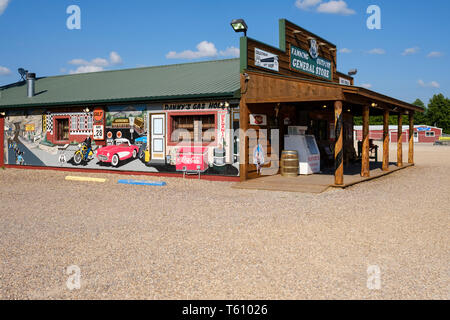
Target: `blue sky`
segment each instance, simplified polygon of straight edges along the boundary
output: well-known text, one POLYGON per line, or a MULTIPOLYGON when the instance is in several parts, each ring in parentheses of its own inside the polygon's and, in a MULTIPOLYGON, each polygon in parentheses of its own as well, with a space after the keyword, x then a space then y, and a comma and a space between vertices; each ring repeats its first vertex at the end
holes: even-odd
POLYGON ((441 93, 450 97, 450 43, 449 39, 450 21, 448 17, 450 2, 441 0, 419 1, 397 0, 285 0, 233 1, 196 0, 186 1, 132 0, 128 1, 104 0, 0 0, 0 86, 20 80, 16 69, 22 67, 43 76, 100 70, 106 70, 236 57, 240 34, 235 34, 228 23, 234 18, 244 18, 249 26, 248 36, 278 47, 278 18, 285 18, 338 45, 338 70, 345 72, 352 68, 358 69, 354 84, 365 86, 372 90, 410 102, 418 98, 427 103, 432 94, 441 93), (66 10, 69 5, 78 5, 81 10, 81 30, 69 30, 66 26, 67 15, 66 10), (381 10, 381 30, 369 30, 366 25, 368 5, 377 4, 381 10))

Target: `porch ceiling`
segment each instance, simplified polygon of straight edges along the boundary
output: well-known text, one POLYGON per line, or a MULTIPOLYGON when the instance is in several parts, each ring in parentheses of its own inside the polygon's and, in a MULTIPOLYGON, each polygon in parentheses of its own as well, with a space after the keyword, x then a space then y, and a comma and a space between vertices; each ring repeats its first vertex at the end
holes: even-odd
POLYGON ((244 75, 241 75, 241 93, 246 102, 250 104, 255 103, 274 103, 328 101, 333 101, 340 100, 347 104, 359 106, 375 104, 374 109, 384 110, 386 109, 394 113, 404 113, 405 111, 424 112, 423 108, 419 107, 385 95, 359 87, 342 85, 335 83, 314 80, 288 76, 282 76, 264 72, 254 71, 246 71, 250 78, 247 82, 244 75))

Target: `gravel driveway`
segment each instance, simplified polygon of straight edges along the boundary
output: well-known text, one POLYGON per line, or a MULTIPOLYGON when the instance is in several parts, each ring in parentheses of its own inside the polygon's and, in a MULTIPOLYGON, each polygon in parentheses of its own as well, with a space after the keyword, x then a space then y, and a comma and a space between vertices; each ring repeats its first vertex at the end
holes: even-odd
MULTIPOLYGON (((127 176, 107 174, 71 174, 108 178, 106 183, 64 181, 67 173, 55 171, 0 169, 0 299, 7 299, 113 299, 338 299, 449 299, 450 147, 416 145, 416 166, 343 190, 332 189, 321 194, 307 194, 231 189, 231 183, 165 178, 134 177, 140 179, 165 180, 166 187, 130 186, 117 184, 117 179, 127 176), (67 267, 77 265, 81 271, 81 289, 67 289, 67 267), (381 288, 377 290, 369 290, 367 268, 373 265, 380 267, 381 288)), ((390 149, 394 160, 395 145, 390 149)))

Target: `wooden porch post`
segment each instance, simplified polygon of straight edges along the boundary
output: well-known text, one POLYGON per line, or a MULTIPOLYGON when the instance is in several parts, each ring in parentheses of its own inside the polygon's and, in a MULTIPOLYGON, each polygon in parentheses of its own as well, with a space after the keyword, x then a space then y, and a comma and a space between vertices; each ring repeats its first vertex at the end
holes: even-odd
MULTIPOLYGON (((244 93, 240 100, 240 118, 239 125, 240 129, 239 136, 239 159, 240 177, 240 181, 245 181, 248 176, 248 164, 249 160, 248 147, 248 141, 247 132, 249 125, 249 116, 248 107, 246 101, 246 97, 244 93)), ((245 84, 245 78, 241 73, 241 88, 244 88, 245 84)))
POLYGON ((335 121, 335 151, 335 185, 344 185, 343 176, 343 126, 342 105, 342 101, 335 101, 334 105, 335 121))
POLYGON ((397 166, 402 168, 403 164, 402 143, 402 136, 403 138, 402 129, 402 114, 401 111, 398 115, 398 119, 397 138, 397 166))
POLYGON ((409 144, 408 159, 408 163, 410 164, 414 164, 414 113, 413 111, 409 111, 409 144))
POLYGON ((388 110, 384 110, 383 119, 383 157, 382 170, 385 171, 389 171, 389 112, 388 110))
POLYGON ((369 177, 370 175, 369 153, 369 106, 363 106, 363 136, 362 151, 361 176, 364 177, 369 177))

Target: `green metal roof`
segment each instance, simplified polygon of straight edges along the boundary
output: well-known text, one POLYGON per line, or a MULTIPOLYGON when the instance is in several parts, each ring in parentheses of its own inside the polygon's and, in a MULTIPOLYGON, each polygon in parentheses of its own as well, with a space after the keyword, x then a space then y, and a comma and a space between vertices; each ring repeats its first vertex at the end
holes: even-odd
POLYGON ((18 107, 49 106, 62 105, 74 105, 90 103, 103 103, 154 100, 181 99, 215 97, 239 97, 240 83, 239 71, 240 63, 239 59, 222 60, 129 69, 38 78, 35 84, 35 97, 27 98, 27 85, 24 81, 1 87, 0 92, 0 108, 18 107))

